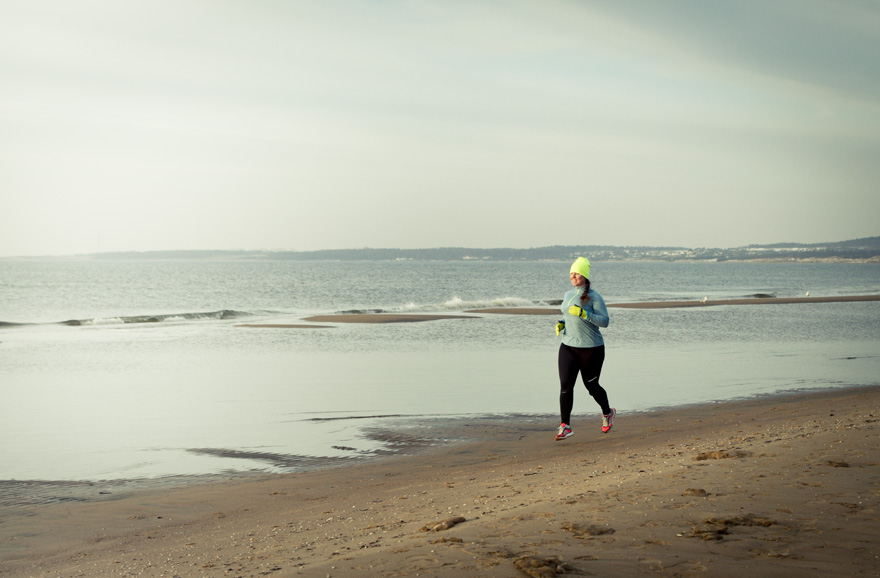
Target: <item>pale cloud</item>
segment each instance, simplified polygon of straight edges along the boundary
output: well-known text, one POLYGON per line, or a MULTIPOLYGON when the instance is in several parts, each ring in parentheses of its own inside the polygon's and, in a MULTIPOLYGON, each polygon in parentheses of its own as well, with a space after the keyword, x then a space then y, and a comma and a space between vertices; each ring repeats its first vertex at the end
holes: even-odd
POLYGON ((875 57, 880 30, 880 8, 865 2, 687 2, 624 1, 416 2, 68 2, 48 0, 0 4, 0 212, 0 255, 190 248, 295 248, 482 246, 524 247, 559 244, 733 246, 755 242, 840 240, 877 234, 880 133, 880 65, 875 57))

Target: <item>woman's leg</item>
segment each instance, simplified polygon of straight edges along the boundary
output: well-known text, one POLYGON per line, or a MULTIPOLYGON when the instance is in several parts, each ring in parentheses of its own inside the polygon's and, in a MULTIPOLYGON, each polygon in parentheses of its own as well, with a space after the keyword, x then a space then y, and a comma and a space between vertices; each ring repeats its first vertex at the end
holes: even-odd
POLYGON ((603 345, 595 348, 581 349, 577 350, 579 354, 582 378, 587 389, 590 394, 599 405, 604 415, 610 414, 611 410, 607 394, 603 387, 599 384, 599 379, 605 356, 605 349, 603 345))
POLYGON ((558 361, 558 365, 560 384, 560 405, 561 423, 570 424, 574 396, 573 392, 580 369, 580 364, 576 355, 574 349, 562 343, 559 348, 558 361))

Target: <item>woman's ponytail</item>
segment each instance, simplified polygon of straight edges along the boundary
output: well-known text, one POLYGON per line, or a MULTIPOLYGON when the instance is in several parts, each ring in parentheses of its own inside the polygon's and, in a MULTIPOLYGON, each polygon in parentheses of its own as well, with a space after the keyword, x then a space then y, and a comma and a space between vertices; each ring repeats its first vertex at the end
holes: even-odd
POLYGON ((590 298, 588 294, 590 290, 590 283, 589 279, 585 279, 586 283, 584 287, 584 289, 580 299, 581 299, 581 303, 585 303, 585 302, 590 300, 590 298))

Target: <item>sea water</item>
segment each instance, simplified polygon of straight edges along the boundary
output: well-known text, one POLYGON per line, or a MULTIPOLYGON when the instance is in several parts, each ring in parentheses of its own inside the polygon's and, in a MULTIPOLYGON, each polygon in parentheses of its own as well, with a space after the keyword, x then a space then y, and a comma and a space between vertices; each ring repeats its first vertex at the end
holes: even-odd
MULTIPOLYGON (((555 315, 506 315, 466 312, 487 307, 556 307, 569 286, 567 262, 418 262, 181 261, 41 259, 0 261, 0 480, 31 481, 137 480, 263 472, 293 472, 324 465, 352 463, 438 441, 407 438, 406 428, 449 420, 493 419, 544 424, 551 437, 558 423, 555 315), (363 324, 306 322, 307 316, 345 312, 457 314, 466 317, 414 323, 363 324), (316 325, 312 328, 254 328, 262 324, 316 325)), ((620 416, 614 428, 626 428, 626 413, 792 391, 880 384, 880 302, 722 306, 674 309, 621 309, 612 304, 636 301, 730 298, 863 295, 880 293, 880 267, 871 264, 669 263, 594 262, 592 284, 610 306, 611 324, 604 332, 607 356, 601 380, 620 416)), ((598 428, 598 407, 580 385, 575 395, 574 428, 598 428)))

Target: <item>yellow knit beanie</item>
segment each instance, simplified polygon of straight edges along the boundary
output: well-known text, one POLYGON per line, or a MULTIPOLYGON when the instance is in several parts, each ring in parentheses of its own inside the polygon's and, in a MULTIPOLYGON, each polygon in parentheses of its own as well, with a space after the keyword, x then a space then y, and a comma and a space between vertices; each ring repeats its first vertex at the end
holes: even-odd
POLYGON ((572 265, 570 271, 578 273, 587 279, 589 279, 590 269, 591 268, 590 263, 588 259, 582 257, 578 257, 572 265))

